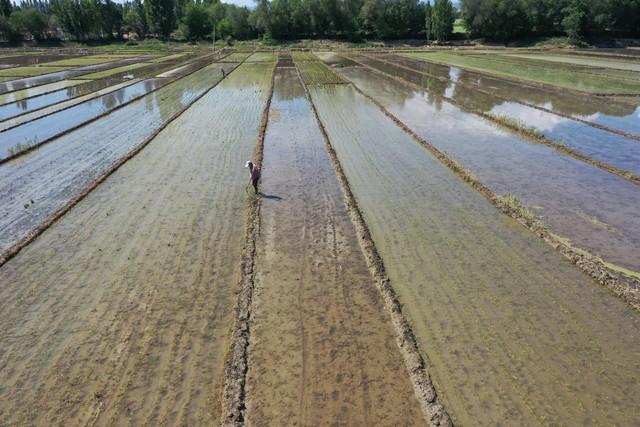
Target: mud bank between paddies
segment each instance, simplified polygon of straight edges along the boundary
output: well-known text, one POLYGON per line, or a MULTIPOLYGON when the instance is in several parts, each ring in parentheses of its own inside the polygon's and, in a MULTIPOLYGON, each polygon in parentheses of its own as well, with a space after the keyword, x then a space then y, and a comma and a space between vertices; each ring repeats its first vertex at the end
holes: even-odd
POLYGON ((64 217, 0 269, 0 329, 4 332, 0 336, 0 418, 10 424, 86 425, 159 424, 214 425, 219 422, 223 366, 237 290, 246 203, 243 188, 247 177, 241 166, 253 151, 270 82, 271 63, 243 65, 161 132, 155 140, 107 179, 64 217))
POLYGON ((378 108, 348 85, 308 88, 390 276, 428 363, 438 393, 455 424, 492 425, 507 419, 517 425, 585 423, 637 423, 638 406, 633 396, 639 392, 637 378, 640 350, 639 330, 640 320, 636 311, 604 290, 516 222, 502 214, 393 123, 378 108))
POLYGON ((424 420, 395 341, 391 323, 365 262, 334 171, 325 150, 324 141, 297 73, 294 68, 281 68, 276 71, 275 88, 265 140, 260 232, 257 244, 255 287, 253 298, 246 399, 246 424, 255 426, 270 425, 424 425, 424 420))

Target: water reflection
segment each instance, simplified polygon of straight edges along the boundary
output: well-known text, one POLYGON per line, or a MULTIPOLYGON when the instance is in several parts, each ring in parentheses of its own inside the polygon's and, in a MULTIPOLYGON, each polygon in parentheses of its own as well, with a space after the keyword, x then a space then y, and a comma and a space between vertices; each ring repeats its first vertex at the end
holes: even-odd
POLYGON ((559 234, 569 238, 577 245, 601 256, 606 260, 640 272, 640 259, 636 254, 640 253, 640 217, 636 214, 640 201, 640 188, 633 183, 560 153, 546 146, 532 143, 501 129, 473 114, 466 113, 450 103, 436 105, 425 92, 412 90, 401 84, 361 68, 346 68, 339 71, 365 92, 372 96, 417 133, 461 163, 498 194, 514 194, 528 206, 539 206, 546 223, 559 234), (614 233, 584 218, 597 218, 620 233, 614 233), (576 212, 587 213, 580 217, 576 212))

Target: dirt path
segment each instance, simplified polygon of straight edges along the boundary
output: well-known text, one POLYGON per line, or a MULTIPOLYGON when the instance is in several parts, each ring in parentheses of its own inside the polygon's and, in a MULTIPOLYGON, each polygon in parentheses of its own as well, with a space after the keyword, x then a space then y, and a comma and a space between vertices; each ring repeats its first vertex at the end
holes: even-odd
POLYGON ((9 425, 216 425, 220 419, 219 403, 225 354, 238 284, 245 206, 243 161, 252 153, 271 79, 271 63, 244 65, 173 122, 146 148, 126 163, 64 217, 0 269, 0 420, 9 425))
POLYGON ((335 174, 325 150, 324 143, 302 86, 294 68, 279 68, 276 75, 275 88, 264 146, 264 175, 260 233, 256 263, 257 268, 253 304, 247 385, 247 425, 423 425, 424 421, 393 335, 391 324, 359 247, 335 174))
POLYGON ((349 85, 310 88, 312 97, 381 255, 430 368, 439 395, 456 425, 538 425, 609 424, 632 425, 640 423, 637 399, 640 346, 640 317, 636 311, 597 285, 525 229, 498 212, 487 200, 448 170, 349 85))

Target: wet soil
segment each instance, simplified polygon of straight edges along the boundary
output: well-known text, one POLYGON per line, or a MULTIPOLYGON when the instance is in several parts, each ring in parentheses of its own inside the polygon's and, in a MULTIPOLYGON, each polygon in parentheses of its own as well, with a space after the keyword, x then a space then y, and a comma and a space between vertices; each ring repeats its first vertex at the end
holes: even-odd
POLYGON ((264 146, 261 221, 255 264, 257 268, 252 303, 252 315, 247 384, 247 425, 424 425, 424 420, 394 339, 391 323, 368 269, 343 200, 341 191, 325 149, 323 140, 295 69, 281 67, 277 72, 264 146))
POLYGON ((637 312, 596 284, 525 229, 497 211, 487 200, 448 170, 350 86, 310 87, 313 99, 387 269, 392 285, 396 288, 426 358, 438 392, 456 425, 494 425, 505 422, 516 425, 561 424, 638 424, 638 405, 632 396, 639 391, 637 382, 640 318, 637 312))
POLYGON ((0 269, 0 331, 0 419, 11 425, 213 425, 219 422, 223 368, 238 281, 246 202, 243 188, 246 178, 242 165, 253 150, 270 80, 268 69, 260 65, 242 66, 162 131, 152 143, 126 163, 54 225, 0 269))

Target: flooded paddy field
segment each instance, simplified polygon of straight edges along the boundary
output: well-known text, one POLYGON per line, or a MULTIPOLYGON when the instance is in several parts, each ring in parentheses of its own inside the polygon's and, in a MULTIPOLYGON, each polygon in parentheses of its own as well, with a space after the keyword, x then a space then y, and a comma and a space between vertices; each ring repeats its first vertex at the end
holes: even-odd
POLYGON ((213 425, 219 421, 223 367, 238 280, 244 221, 244 171, 236 166, 250 156, 256 143, 262 110, 267 99, 271 64, 241 66, 159 134, 157 138, 32 245, 0 269, 2 310, 0 419, 10 424, 92 425, 155 424, 213 425), (188 140, 177 141, 180 135, 189 134, 188 140), (32 316, 41 309, 46 315, 32 316))
MULTIPOLYGON (((413 70, 441 80, 447 83, 445 93, 455 98, 459 94, 464 93, 463 86, 476 90, 474 97, 482 98, 479 91, 490 97, 484 96, 484 103, 477 107, 488 113, 495 107, 499 107, 510 102, 515 102, 540 108, 556 114, 565 118, 574 118, 640 136, 640 123, 638 119, 640 112, 638 106, 630 105, 622 98, 617 102, 597 96, 559 91, 552 88, 534 86, 503 79, 457 67, 426 62, 394 55, 378 55, 377 58, 389 63, 398 65, 408 71, 413 70)), ((471 97, 461 97, 466 99, 471 97)))
MULTIPOLYGON (((427 89, 430 97, 440 96, 471 112, 490 115, 501 119, 505 118, 514 124, 533 129, 538 133, 590 158, 615 167, 624 171, 640 174, 640 136, 620 134, 579 121, 522 103, 508 101, 501 97, 497 97, 488 90, 476 90, 474 86, 462 83, 464 71, 460 70, 460 74, 455 70, 451 71, 447 79, 437 78, 425 73, 416 71, 393 62, 363 56, 353 55, 354 59, 362 64, 392 76, 398 77, 410 83, 427 89)), ((632 116, 628 122, 632 128, 637 127, 637 117, 632 116)))
POLYGON ((0 248, 4 250, 26 236, 35 227, 64 205, 109 166, 145 140, 174 114, 221 79, 220 67, 230 71, 238 65, 236 63, 214 64, 174 82, 91 123, 52 141, 21 157, 0 165, 0 200, 4 202, 0 206, 0 248))
POLYGON ((296 70, 292 68, 278 68, 264 147, 264 173, 262 217, 256 262, 257 268, 254 294, 247 395, 247 423, 251 425, 393 425, 402 419, 402 425, 423 425, 424 421, 398 349, 395 345, 390 321, 358 245, 355 230, 343 201, 339 185, 325 149, 324 142, 296 70), (311 174, 315 185, 308 185, 305 178, 311 174))
POLYGON ((396 288, 427 359, 436 387, 456 424, 493 425, 505 420, 516 425, 584 423, 614 423, 627 424, 637 422, 637 403, 628 393, 637 387, 638 315, 622 302, 614 299, 520 226, 497 213, 488 202, 444 167, 348 84, 328 87, 310 87, 312 98, 342 165, 393 283, 396 288))
POLYGON ((434 62, 452 65, 506 77, 511 79, 528 81, 556 86, 563 88, 589 93, 632 93, 636 94, 640 93, 640 81, 618 79, 614 77, 585 73, 573 68, 561 67, 556 64, 541 64, 529 62, 509 60, 499 60, 505 58, 494 55, 486 55, 478 56, 452 53, 448 52, 430 52, 426 53, 407 53, 402 55, 434 62))
POLYGON ((545 223, 558 234, 571 240, 576 246, 588 250, 610 262, 635 271, 640 271, 640 259, 635 255, 640 249, 640 223, 637 216, 632 213, 640 203, 640 187, 636 184, 563 154, 550 147, 530 141, 517 134, 501 129, 494 124, 477 116, 463 111, 455 105, 431 97, 428 91, 421 92, 362 68, 346 68, 338 71, 383 105, 393 114, 424 138, 459 162, 497 194, 512 194, 544 219, 545 223))
POLYGON ((8 51, 0 60, 0 125, 0 425, 186 425, 190 426, 345 425, 381 426, 438 425, 640 425, 640 316, 634 299, 640 291, 640 184, 627 171, 640 174, 640 92, 633 58, 612 52, 591 53, 513 49, 449 50, 402 55, 395 51, 215 50, 204 46, 154 51, 141 47, 8 51), (627 294, 620 299, 585 267, 508 215, 488 193, 503 196, 545 224, 545 232, 579 253, 597 256, 608 279, 624 278, 627 294), (247 159, 262 167, 258 195, 248 185, 247 159))

